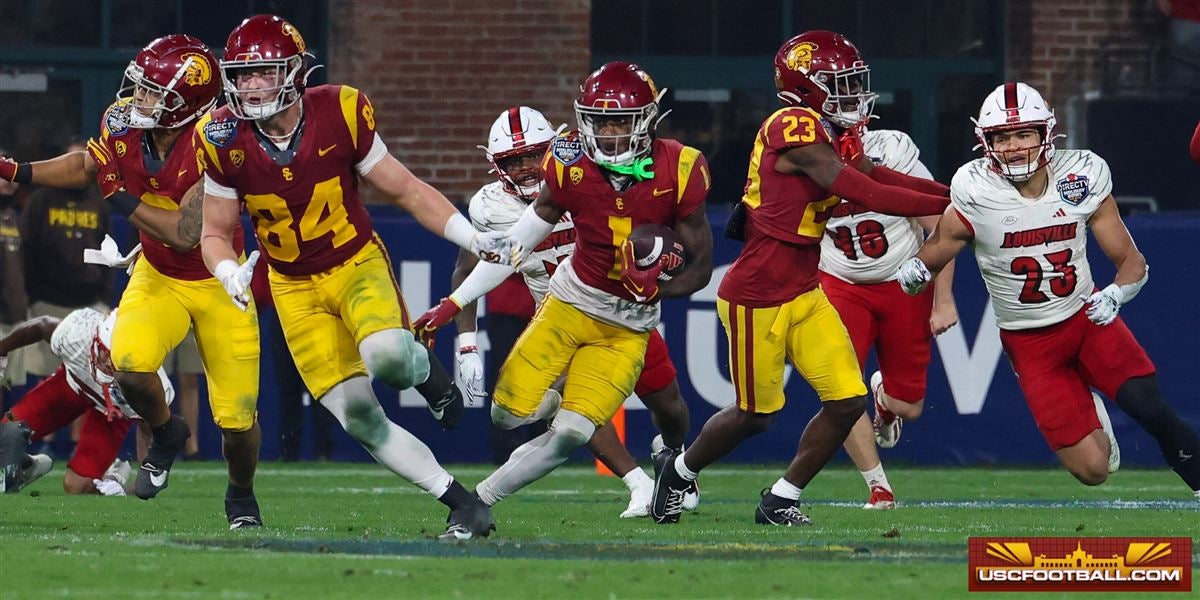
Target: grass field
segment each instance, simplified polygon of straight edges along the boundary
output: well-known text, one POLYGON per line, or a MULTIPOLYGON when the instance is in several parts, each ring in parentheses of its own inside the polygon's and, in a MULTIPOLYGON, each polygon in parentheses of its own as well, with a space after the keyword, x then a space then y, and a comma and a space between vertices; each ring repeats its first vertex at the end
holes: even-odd
MULTIPOLYGON (((617 519, 628 498, 619 480, 599 477, 586 467, 566 467, 495 507, 499 531, 489 540, 447 543, 432 538, 443 530, 446 511, 435 501, 374 464, 262 465, 256 488, 268 528, 256 531, 227 532, 223 512, 224 473, 219 463, 183 463, 172 473, 170 489, 148 503, 131 498, 66 497, 60 490, 61 467, 17 495, 0 497, 0 598, 396 598, 405 597, 562 598, 856 597, 931 598, 966 596, 966 537, 1002 535, 1067 536, 1140 535, 1200 536, 1200 505, 1170 471, 1122 470, 1099 488, 1085 488, 1060 470, 1013 470, 890 468, 889 474, 903 506, 887 513, 860 510, 866 492, 861 477, 848 466, 833 465, 805 491, 806 508, 816 525, 794 529, 755 526, 752 517, 758 490, 779 476, 776 468, 717 466, 704 472, 702 506, 676 526, 657 526, 647 519, 617 519)), ((472 485, 489 472, 478 465, 450 469, 472 485)))

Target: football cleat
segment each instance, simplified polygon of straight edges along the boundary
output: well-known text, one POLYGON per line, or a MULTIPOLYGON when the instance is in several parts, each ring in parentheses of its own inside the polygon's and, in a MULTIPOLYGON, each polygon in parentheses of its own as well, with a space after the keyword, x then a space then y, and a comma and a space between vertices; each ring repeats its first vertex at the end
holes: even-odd
POLYGON ((138 471, 135 483, 135 496, 146 501, 154 497, 167 487, 169 472, 175 459, 183 449, 190 434, 186 421, 178 415, 172 415, 165 425, 166 429, 162 439, 153 438, 144 461, 138 471))
POLYGON ((33 482, 50 472, 53 466, 53 461, 49 455, 45 454, 29 455, 31 463, 28 467, 21 469, 14 484, 7 488, 7 493, 16 493, 33 482))
POLYGON ((636 485, 630 492, 630 501, 625 511, 620 514, 620 518, 636 518, 649 516, 650 512, 650 505, 654 497, 654 486, 649 484, 636 485))
POLYGON ((19 490, 19 484, 22 477, 23 470, 21 466, 26 456, 25 448, 29 443, 32 433, 26 424, 20 421, 0 423, 0 472, 0 493, 14 493, 19 490))
MULTIPOLYGON (((691 487, 685 494, 682 506, 684 511, 691 512, 697 508, 700 500, 700 491, 697 479, 691 482, 691 487)), ((652 459, 666 448, 660 433, 653 438, 650 446, 652 459)))
POLYGON ((870 510, 888 510, 895 509, 897 506, 893 492, 885 487, 881 486, 872 486, 869 500, 863 505, 863 509, 870 510))
POLYGON ((448 526, 445 532, 437 537, 442 540, 469 540, 475 537, 488 537, 496 528, 490 507, 473 495, 473 502, 452 510, 447 519, 448 526))
POLYGON ((785 526, 791 526, 812 525, 812 520, 798 508, 795 501, 780 497, 771 493, 770 488, 766 488, 761 491, 762 498, 755 512, 755 523, 764 525, 785 526))
POLYGON ((428 403, 430 411, 436 421, 446 429, 456 429, 464 414, 464 400, 460 390, 451 377, 432 353, 428 346, 425 349, 429 354, 430 373, 426 381, 414 387, 428 403))
POLYGON ((661 524, 678 523, 683 509, 684 499, 687 493, 692 488, 692 483, 680 476, 674 466, 674 461, 679 454, 673 450, 666 448, 654 456, 655 484, 653 500, 651 504, 650 514, 656 523, 661 524))
POLYGON ((1120 450, 1119 445, 1116 439, 1112 424, 1102 398, 1097 394, 1093 392, 1092 396, 1098 417, 1101 423, 1104 432, 1110 443, 1110 450, 1108 460, 1108 473, 1114 473, 1120 468, 1120 450))
POLYGON ((255 495, 250 495, 249 497, 234 499, 225 497, 225 509, 230 530, 253 528, 260 528, 264 526, 258 504, 255 495))
POLYGON ((874 399, 876 413, 872 423, 877 443, 881 448, 892 448, 897 444, 900 438, 903 420, 883 406, 880 400, 882 391, 882 375, 881 371, 875 371, 870 378, 870 385, 874 399))

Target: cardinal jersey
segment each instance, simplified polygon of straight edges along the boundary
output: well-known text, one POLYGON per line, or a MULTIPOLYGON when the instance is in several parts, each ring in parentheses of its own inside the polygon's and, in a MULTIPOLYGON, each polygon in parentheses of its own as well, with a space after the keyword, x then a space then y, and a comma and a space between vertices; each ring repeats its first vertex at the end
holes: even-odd
POLYGON ((727 272, 719 288, 719 296, 740 305, 755 307, 780 305, 817 286, 816 276, 820 253, 820 242, 825 232, 826 224, 840 198, 828 193, 807 176, 780 173, 774 169, 780 155, 792 148, 815 144, 835 144, 832 126, 818 113, 805 107, 787 107, 777 111, 765 120, 757 133, 751 155, 743 202, 747 210, 746 239, 738 258, 727 272))
MULTIPOLYGON (((177 211, 185 194, 203 175, 204 163, 200 155, 201 151, 190 132, 183 132, 161 160, 155 158, 149 130, 129 128, 121 113, 129 108, 125 102, 112 105, 102 120, 100 137, 89 141, 88 147, 104 178, 119 178, 124 184, 126 191, 148 205, 166 210, 177 211)), ((186 253, 177 252, 144 232, 139 231, 143 254, 149 263, 159 272, 170 277, 183 280, 198 280, 212 277, 204 264, 199 245, 186 253)), ((243 240, 239 227, 235 236, 235 250, 241 253, 243 240)))
MULTIPOLYGON (((532 251, 529 257, 524 260, 518 269, 521 273, 536 303, 540 303, 548 292, 550 279, 563 260, 573 252, 575 244, 574 224, 568 211, 555 226, 551 234, 532 251)), ((528 206, 526 202, 506 191, 502 182, 496 181, 481 188, 471 199, 468 211, 473 225, 480 231, 506 231, 518 221, 528 206)))
MULTIPOLYGON (((851 283, 879 283, 895 279, 900 264, 917 253, 924 238, 923 231, 916 219, 887 215, 867 210, 854 203, 843 201, 834 207, 822 240, 819 267, 821 271, 851 283)), ((909 136, 903 132, 891 130, 870 130, 863 135, 864 151, 874 164, 882 165, 902 173, 926 179, 932 179, 932 175, 919 159, 919 151, 909 136)))
MULTIPOLYGON (((91 308, 84 308, 70 312, 59 324, 52 335, 50 344, 52 352, 62 360, 67 374, 67 383, 73 391, 90 400, 101 413, 106 413, 105 386, 113 403, 126 418, 138 418, 137 414, 127 403, 119 386, 108 377, 100 376, 109 382, 102 385, 96 375, 102 372, 95 364, 97 357, 93 349, 97 341, 105 349, 111 347, 111 335, 117 312, 110 313, 106 316, 91 308)), ((169 405, 173 401, 174 393, 172 385, 164 370, 160 367, 157 372, 164 389, 166 401, 169 405)))
POLYGON ((374 109, 364 94, 349 86, 325 85, 306 90, 301 99, 303 111, 300 126, 286 149, 280 150, 260 132, 252 121, 235 119, 226 106, 213 112, 196 124, 196 144, 207 163, 206 193, 243 200, 255 228, 260 247, 272 269, 290 277, 319 273, 348 261, 373 238, 372 224, 359 196, 358 174, 368 172, 388 151, 375 130, 374 109))
POLYGON ((1105 161, 1088 150, 1058 150, 1047 166, 1049 177, 1047 188, 1038 199, 1023 198, 1009 181, 991 169, 986 158, 976 159, 960 168, 951 182, 951 200, 959 217, 973 233, 975 256, 993 304, 998 326, 1006 331, 1044 327, 1065 321, 1080 310, 1086 298, 1094 289, 1086 252, 1088 220, 1112 191, 1111 174, 1105 161))
POLYGON ((619 192, 595 163, 585 157, 581 142, 573 135, 558 138, 552 143, 543 162, 546 184, 556 204, 571 213, 576 233, 575 251, 555 273, 550 282, 550 293, 596 319, 640 332, 652 330, 659 321, 659 305, 637 303, 619 280, 620 248, 634 228, 644 224, 658 224, 670 227, 703 205, 710 186, 707 164, 700 151, 670 139, 656 139, 652 145, 653 177, 619 192))

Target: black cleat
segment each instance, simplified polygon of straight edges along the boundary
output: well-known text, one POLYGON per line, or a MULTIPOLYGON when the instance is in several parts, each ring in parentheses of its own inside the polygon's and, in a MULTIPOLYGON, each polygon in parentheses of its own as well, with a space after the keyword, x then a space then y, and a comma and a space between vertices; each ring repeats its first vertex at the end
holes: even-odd
POLYGON ((167 487, 170 468, 191 435, 185 420, 179 416, 173 414, 163 428, 163 435, 153 438, 144 461, 138 471, 135 482, 134 491, 137 497, 144 500, 151 499, 167 487))
POLYGON ((264 526, 255 496, 251 495, 249 497, 233 499, 228 497, 225 498, 225 510, 231 530, 251 528, 259 528, 264 526))
POLYGON ((655 482, 654 495, 651 505, 650 515, 655 522, 659 524, 678 523, 688 492, 692 490, 693 482, 687 480, 680 476, 674 466, 674 462, 679 453, 667 448, 654 455, 655 482))
POLYGON ((15 493, 23 486, 24 472, 22 465, 27 455, 25 449, 29 442, 32 432, 24 422, 20 421, 0 422, 0 493, 15 493))
POLYGON ((460 390, 448 373, 428 348, 429 355, 430 373, 427 381, 414 387, 429 404, 429 408, 434 418, 446 429, 454 429, 459 425, 464 413, 464 400, 460 390))
POLYGON ((442 540, 467 540, 477 537, 488 537, 496 528, 490 508, 476 496, 472 495, 472 502, 464 506, 452 510, 447 519, 448 526, 445 532, 437 537, 442 540))
POLYGON ((806 515, 800 511, 795 501, 780 497, 771 493, 769 487, 761 491, 762 498, 755 512, 755 523, 763 525, 790 526, 812 525, 812 520, 806 515))

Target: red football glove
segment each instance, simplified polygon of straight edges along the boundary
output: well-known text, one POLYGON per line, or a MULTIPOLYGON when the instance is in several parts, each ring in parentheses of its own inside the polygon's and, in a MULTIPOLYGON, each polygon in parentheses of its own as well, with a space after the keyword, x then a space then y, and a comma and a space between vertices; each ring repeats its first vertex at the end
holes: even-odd
POLYGON ((125 191, 125 185, 123 180, 115 163, 110 162, 106 164, 97 163, 98 169, 96 177, 96 181, 102 197, 107 199, 119 192, 125 191))
POLYGON ((15 181, 18 165, 18 163, 6 157, 0 157, 0 179, 8 181, 15 181))
POLYGON ((659 294, 659 275, 665 268, 665 255, 656 263, 645 269, 639 269, 636 264, 632 242, 627 240, 621 247, 621 281, 625 289, 632 294, 637 302, 651 304, 656 301, 659 294))
POLYGON ((436 332, 441 327, 451 322, 456 315, 461 311, 461 307, 450 298, 442 298, 438 304, 421 315, 412 325, 414 332, 421 341, 432 348, 434 344, 436 332))
POLYGON ((839 137, 837 141, 838 152, 840 157, 846 164, 854 165, 863 157, 862 125, 858 125, 845 130, 839 137))

